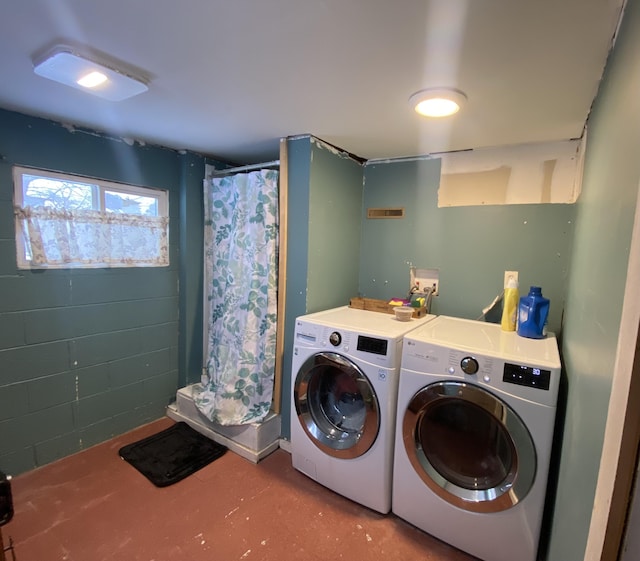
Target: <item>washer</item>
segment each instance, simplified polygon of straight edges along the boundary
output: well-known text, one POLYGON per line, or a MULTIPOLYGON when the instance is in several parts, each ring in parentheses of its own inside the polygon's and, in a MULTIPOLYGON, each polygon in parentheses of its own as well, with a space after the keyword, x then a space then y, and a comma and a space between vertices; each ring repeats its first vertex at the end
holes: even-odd
POLYGON ((394 461, 392 511, 398 516, 438 538, 485 561, 534 561, 536 557, 546 491, 560 374, 560 362, 556 338, 551 334, 540 340, 521 338, 514 332, 503 332, 499 325, 441 316, 404 338, 399 388, 394 461))
POLYGON ((344 307, 298 317, 295 328, 292 367, 291 440, 292 463, 295 468, 330 489, 378 512, 387 513, 391 507, 392 463, 398 382, 403 335, 435 318, 432 314, 405 322, 398 321, 393 315, 344 307))

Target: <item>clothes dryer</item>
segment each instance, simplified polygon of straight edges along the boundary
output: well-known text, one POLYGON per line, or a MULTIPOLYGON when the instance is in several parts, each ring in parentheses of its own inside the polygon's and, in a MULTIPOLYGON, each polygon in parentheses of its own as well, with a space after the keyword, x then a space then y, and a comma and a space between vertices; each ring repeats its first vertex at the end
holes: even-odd
POLYGON ((403 336, 433 319, 432 315, 406 322, 398 321, 393 315, 344 307, 298 317, 295 326, 292 366, 291 447, 293 467, 335 492, 381 513, 390 512, 394 435, 399 371, 403 336))
POLYGON ((404 340, 398 399, 394 465, 392 509, 398 516, 440 539, 485 561, 532 561, 536 559, 547 484, 560 374, 560 362, 556 339, 551 333, 541 340, 527 339, 501 329, 499 325, 442 316, 407 335, 404 340))

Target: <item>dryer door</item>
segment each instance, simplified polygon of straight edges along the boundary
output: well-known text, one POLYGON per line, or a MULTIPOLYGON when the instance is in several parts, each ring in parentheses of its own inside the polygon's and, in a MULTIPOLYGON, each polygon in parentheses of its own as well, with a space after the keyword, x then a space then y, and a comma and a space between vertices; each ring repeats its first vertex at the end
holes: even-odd
POLYGON ((479 387, 461 382, 448 381, 434 383, 419 390, 410 401, 403 420, 403 440, 410 462, 423 481, 441 498, 462 509, 477 512, 496 512, 509 509, 525 497, 533 484, 536 470, 536 455, 534 443, 526 427, 518 415, 499 398, 479 387))
POLYGON ((350 459, 363 455, 374 443, 380 427, 380 410, 376 394, 368 378, 356 364, 339 354, 328 352, 321 352, 313 355, 306 360, 297 374, 293 390, 295 407, 298 419, 307 434, 315 445, 325 453, 337 458, 350 459))

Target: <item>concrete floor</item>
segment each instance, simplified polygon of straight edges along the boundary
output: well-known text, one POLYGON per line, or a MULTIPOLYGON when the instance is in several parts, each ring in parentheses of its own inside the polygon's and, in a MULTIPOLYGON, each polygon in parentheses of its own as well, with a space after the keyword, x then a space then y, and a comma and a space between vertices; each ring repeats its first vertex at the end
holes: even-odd
POLYGON ((157 488, 117 455, 122 446, 160 431, 174 422, 165 418, 77 454, 14 478, 12 484, 15 514, 13 520, 1 528, 5 546, 14 545, 6 554, 7 561, 223 561, 231 560, 268 561, 306 560, 469 561, 473 558, 433 538, 392 515, 381 515, 335 494, 293 469, 289 453, 279 449, 256 465, 230 452, 184 480, 169 487, 157 488))

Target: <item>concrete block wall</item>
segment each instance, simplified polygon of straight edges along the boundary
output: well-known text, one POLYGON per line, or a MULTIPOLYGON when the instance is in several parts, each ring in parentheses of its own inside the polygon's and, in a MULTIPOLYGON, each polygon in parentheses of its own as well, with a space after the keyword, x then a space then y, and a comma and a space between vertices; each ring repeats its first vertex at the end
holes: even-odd
MULTIPOLYGON (((180 346, 189 344, 179 339, 179 277, 185 278, 188 264, 180 261, 180 206, 185 197, 184 155, 168 149, 127 142, 96 133, 77 130, 49 121, 0 110, 0 470, 15 475, 88 447, 164 415, 166 406, 174 399, 181 378, 180 346), (161 268, 84 269, 25 271, 16 268, 12 165, 31 166, 169 190, 171 266, 161 268)), ((200 194, 205 163, 187 154, 190 165, 202 163, 202 170, 191 174, 200 194)))

